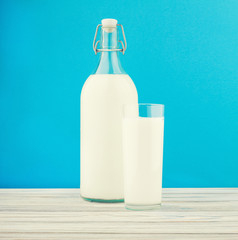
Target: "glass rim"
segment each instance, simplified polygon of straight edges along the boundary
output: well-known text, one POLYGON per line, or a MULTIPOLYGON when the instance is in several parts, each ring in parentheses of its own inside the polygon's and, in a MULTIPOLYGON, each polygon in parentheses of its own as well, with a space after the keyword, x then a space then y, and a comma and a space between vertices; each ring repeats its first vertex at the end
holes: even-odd
POLYGON ((165 105, 163 104, 149 103, 131 103, 127 104, 124 104, 124 106, 136 106, 134 105, 141 106, 149 106, 160 107, 164 108, 165 105))
POLYGON ((129 104, 124 104, 123 109, 123 116, 124 118, 133 117, 137 117, 154 118, 160 118, 164 117, 164 109, 165 109, 163 104, 147 103, 127 103, 129 104))
POLYGON ((143 106, 157 106, 164 107, 164 104, 148 103, 138 103, 138 105, 143 106))

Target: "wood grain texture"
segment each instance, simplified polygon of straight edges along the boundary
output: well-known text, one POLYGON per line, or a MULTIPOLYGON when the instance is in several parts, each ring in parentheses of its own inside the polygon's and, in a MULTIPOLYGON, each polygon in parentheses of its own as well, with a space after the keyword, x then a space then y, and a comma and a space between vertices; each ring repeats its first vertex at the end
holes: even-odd
POLYGON ((0 189, 0 239, 5 239, 9 240, 16 239, 45 239, 49 240, 54 239, 137 239, 166 239, 185 239, 227 239, 238 240, 238 189, 234 188, 220 189, 190 189, 163 189, 163 203, 160 209, 153 211, 149 211, 135 212, 126 210, 123 203, 93 203, 85 201, 80 198, 79 189, 0 189))

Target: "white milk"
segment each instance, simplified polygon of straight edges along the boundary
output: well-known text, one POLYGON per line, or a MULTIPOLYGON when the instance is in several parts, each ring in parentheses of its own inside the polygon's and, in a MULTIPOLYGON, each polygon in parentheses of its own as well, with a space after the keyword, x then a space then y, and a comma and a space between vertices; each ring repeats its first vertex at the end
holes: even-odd
POLYGON ((123 131, 124 163, 125 185, 125 203, 128 205, 155 205, 161 203, 162 177, 163 144, 164 118, 146 118, 136 117, 134 118, 125 118, 123 123, 124 125, 123 131))
POLYGON ((110 200, 117 199, 123 199, 123 170, 122 147, 122 113, 124 104, 137 104, 138 102, 137 92, 134 83, 128 75, 124 74, 98 74, 94 75, 90 75, 83 87, 81 95, 81 187, 81 195, 86 198, 110 200))

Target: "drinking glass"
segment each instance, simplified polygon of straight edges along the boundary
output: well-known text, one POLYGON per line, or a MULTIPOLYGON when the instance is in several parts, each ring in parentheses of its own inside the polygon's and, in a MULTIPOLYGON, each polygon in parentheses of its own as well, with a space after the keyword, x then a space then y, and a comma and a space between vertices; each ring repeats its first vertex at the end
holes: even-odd
POLYGON ((157 208, 161 205, 162 189, 162 173, 163 151, 164 120, 164 105, 158 104, 132 104, 130 105, 125 105, 123 115, 123 153, 124 175, 124 190, 125 208, 133 210, 144 210, 157 208))

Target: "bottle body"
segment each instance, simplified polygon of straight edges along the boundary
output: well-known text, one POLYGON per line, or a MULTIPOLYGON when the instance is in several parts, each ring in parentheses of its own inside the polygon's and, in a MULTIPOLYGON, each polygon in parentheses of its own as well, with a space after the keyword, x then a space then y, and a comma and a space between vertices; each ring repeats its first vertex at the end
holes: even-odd
POLYGON ((122 147, 122 110, 124 104, 138 104, 138 97, 136 88, 130 77, 126 74, 94 74, 89 76, 83 87, 81 94, 81 187, 80 185, 82 198, 83 197, 90 200, 113 201, 119 201, 123 199, 123 170, 122 147))

